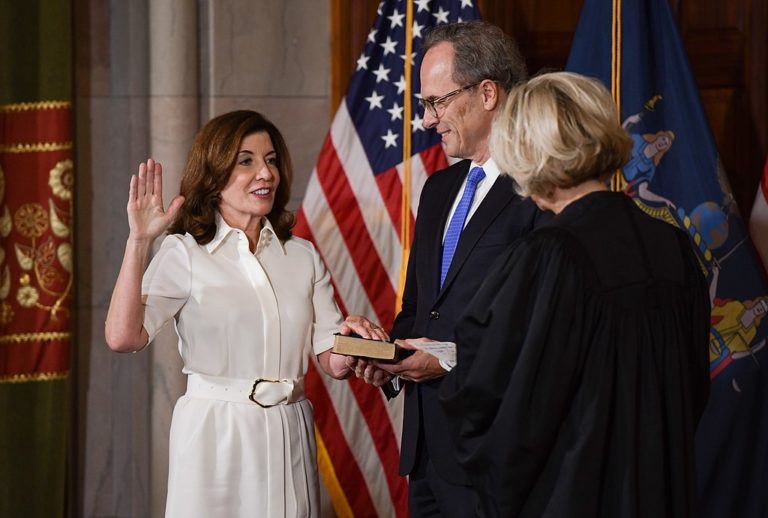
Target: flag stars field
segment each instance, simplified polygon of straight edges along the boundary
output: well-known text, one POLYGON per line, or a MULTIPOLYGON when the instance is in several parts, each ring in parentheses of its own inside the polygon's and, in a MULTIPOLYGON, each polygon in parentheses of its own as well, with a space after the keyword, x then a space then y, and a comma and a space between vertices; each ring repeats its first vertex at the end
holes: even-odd
MULTIPOLYGON (((418 53, 414 52, 411 54, 411 58, 410 63, 414 63, 417 54, 418 53)), ((407 57, 405 54, 401 54, 400 57, 405 63, 407 61, 407 57)))
POLYGON ((391 114, 391 121, 402 120, 402 115, 405 107, 400 107, 397 102, 394 102, 392 107, 386 111, 391 114))
POLYGON ((368 68, 367 64, 370 58, 369 56, 365 56, 364 54, 361 54, 360 58, 358 58, 357 63, 357 71, 362 70, 367 70, 368 68))
POLYGON ((415 0, 414 2, 418 8, 418 12, 426 11, 429 12, 429 6, 430 0, 415 0))
POLYGON ((398 95, 404 93, 404 92, 406 88, 406 83, 404 75, 401 75, 399 81, 392 83, 397 87, 397 91, 398 95))
POLYGON ((448 18, 451 12, 444 10, 442 6, 440 6, 437 13, 432 13, 436 20, 436 24, 447 23, 448 23, 448 18))
POLYGON ((403 19, 405 16, 404 14, 400 14, 396 8, 392 15, 387 17, 391 22, 391 28, 393 29, 396 27, 403 27, 403 19))
POLYGON ((398 122, 404 119, 405 101, 402 97, 409 89, 405 79, 404 69, 408 66, 413 66, 412 83, 410 90, 413 100, 410 124, 412 133, 424 139, 428 134, 424 129, 421 109, 416 105, 419 98, 418 57, 419 40, 423 39, 428 29, 436 25, 474 18, 476 11, 471 0, 416 0, 413 19, 406 21, 407 15, 401 12, 402 2, 381 2, 378 7, 379 17, 376 24, 367 35, 367 47, 356 61, 356 72, 362 72, 358 86, 367 97, 358 96, 358 100, 367 102, 368 112, 374 114, 379 107, 389 115, 379 118, 371 114, 372 119, 363 122, 372 148, 380 149, 383 141, 386 153, 381 156, 381 170, 387 170, 401 159, 401 155, 396 153, 397 145, 391 144, 393 136, 403 132, 398 122), (412 28, 411 34, 414 43, 413 50, 410 55, 405 52, 404 36, 407 22, 412 28))
POLYGON ((426 131, 423 125, 423 120, 420 116, 419 114, 416 114, 412 120, 411 123, 412 131, 416 132, 419 131, 426 131))
POLYGON ((381 103, 385 96, 378 95, 375 89, 371 95, 371 96, 365 98, 365 100, 369 102, 369 111, 376 107, 384 109, 381 103))
POLYGON ((379 66, 377 70, 373 72, 376 77, 376 84, 382 81, 389 81, 389 74, 392 69, 385 68, 383 64, 379 64, 379 66))
POLYGON ((391 147, 397 147, 397 139, 400 134, 393 133, 391 129, 388 128, 387 135, 381 137, 385 142, 385 149, 391 147))
POLYGON ((391 53, 395 54, 396 50, 397 42, 392 40, 388 35, 385 42, 380 44, 380 45, 384 50, 384 54, 385 56, 391 53))
POLYGON ((412 36, 414 39, 419 38, 423 38, 421 31, 426 27, 422 25, 421 25, 416 21, 414 21, 412 27, 412 36))

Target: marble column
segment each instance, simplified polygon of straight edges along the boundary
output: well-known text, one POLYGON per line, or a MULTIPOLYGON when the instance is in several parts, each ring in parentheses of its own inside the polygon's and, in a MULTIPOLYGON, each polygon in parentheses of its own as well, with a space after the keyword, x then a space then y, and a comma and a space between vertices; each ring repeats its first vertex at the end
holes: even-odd
POLYGON ((76 415, 79 438, 75 461, 78 468, 77 516, 149 517, 148 503, 150 454, 149 418, 150 385, 149 354, 113 354, 104 343, 104 321, 128 234, 126 208, 129 180, 139 161, 148 154, 147 53, 147 4, 145 0, 131 1, 76 0, 74 4, 76 53, 75 58, 76 175, 75 196, 77 285, 76 290, 76 384, 78 391, 76 415))
POLYGON ((330 90, 330 2, 314 0, 201 0, 201 57, 204 73, 201 79, 202 114, 204 120, 231 110, 250 109, 261 112, 277 126, 285 138, 294 163, 294 177, 290 209, 296 209, 299 205, 331 121, 330 90))
POLYGON ((330 2, 311 0, 74 0, 76 49, 76 132, 77 359, 77 485, 78 517, 163 517, 167 483, 168 435, 173 404, 185 388, 176 340, 170 327, 146 350, 136 354, 114 354, 104 343, 103 324, 128 233, 125 209, 130 175, 150 156, 163 162, 165 203, 178 192, 179 180, 195 132, 208 118, 233 109, 248 108, 262 111, 278 125, 290 146, 296 170, 291 208, 297 207, 330 123, 330 2))
MULTIPOLYGON (((178 193, 181 178, 189 149, 199 126, 198 67, 198 3, 194 0, 149 0, 149 54, 150 58, 149 91, 150 147, 151 156, 163 164, 163 193, 166 206, 178 193)), ((150 508, 152 516, 163 516, 167 489, 168 455, 168 439, 173 405, 186 388, 186 378, 181 372, 182 364, 177 345, 177 338, 172 325, 167 325, 151 345, 152 381, 151 406, 151 482, 150 508)))

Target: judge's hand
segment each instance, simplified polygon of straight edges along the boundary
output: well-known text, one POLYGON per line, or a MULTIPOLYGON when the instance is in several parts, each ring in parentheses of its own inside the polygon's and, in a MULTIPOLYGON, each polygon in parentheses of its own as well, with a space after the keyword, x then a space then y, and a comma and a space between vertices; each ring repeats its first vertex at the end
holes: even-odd
POLYGON ((359 357, 349 356, 347 359, 347 364, 355 373, 356 377, 363 379, 367 383, 379 387, 390 381, 393 377, 390 373, 377 367, 376 363, 370 359, 359 357))
POLYGON ((161 235, 170 224, 176 212, 184 202, 184 196, 176 196, 165 211, 163 207, 162 188, 162 165, 149 158, 146 163, 140 163, 138 174, 131 177, 127 209, 130 231, 129 239, 136 241, 151 241, 161 235))
POLYGON ((448 373, 439 363, 438 359, 434 356, 421 350, 418 350, 410 344, 413 343, 435 341, 427 338, 416 338, 418 339, 398 340, 395 342, 400 348, 415 350, 415 352, 398 363, 391 364, 375 362, 377 367, 403 379, 419 383, 442 377, 448 373))
POLYGON ((349 335, 351 331, 365 338, 384 341, 389 341, 389 336, 381 327, 362 316, 358 315, 350 315, 345 319, 340 328, 340 333, 344 335, 349 335))

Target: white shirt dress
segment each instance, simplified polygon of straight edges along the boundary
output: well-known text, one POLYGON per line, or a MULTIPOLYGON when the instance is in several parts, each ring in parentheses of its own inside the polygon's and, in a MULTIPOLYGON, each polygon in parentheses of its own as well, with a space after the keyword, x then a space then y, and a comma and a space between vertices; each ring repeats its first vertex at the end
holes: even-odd
POLYGON ((308 369, 308 354, 318 354, 328 349, 343 319, 333 299, 329 275, 312 244, 295 236, 281 244, 265 217, 256 253, 251 253, 244 233, 227 225, 217 214, 217 234, 209 244, 200 247, 190 235, 168 235, 144 274, 142 291, 145 299, 145 327, 152 339, 166 322, 175 318, 184 373, 188 375, 188 391, 176 402, 171 425, 167 517, 307 517, 319 514, 319 486, 311 404, 303 395, 303 377, 308 369))

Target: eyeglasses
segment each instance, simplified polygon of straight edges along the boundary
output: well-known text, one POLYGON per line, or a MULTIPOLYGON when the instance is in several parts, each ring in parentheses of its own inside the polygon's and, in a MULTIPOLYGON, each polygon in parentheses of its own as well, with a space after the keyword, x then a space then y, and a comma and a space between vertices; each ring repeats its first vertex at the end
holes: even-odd
POLYGON ((446 106, 448 100, 464 91, 479 85, 479 82, 459 88, 444 95, 433 99, 423 98, 419 100, 421 105, 424 110, 429 112, 433 117, 438 118, 444 113, 446 106))

